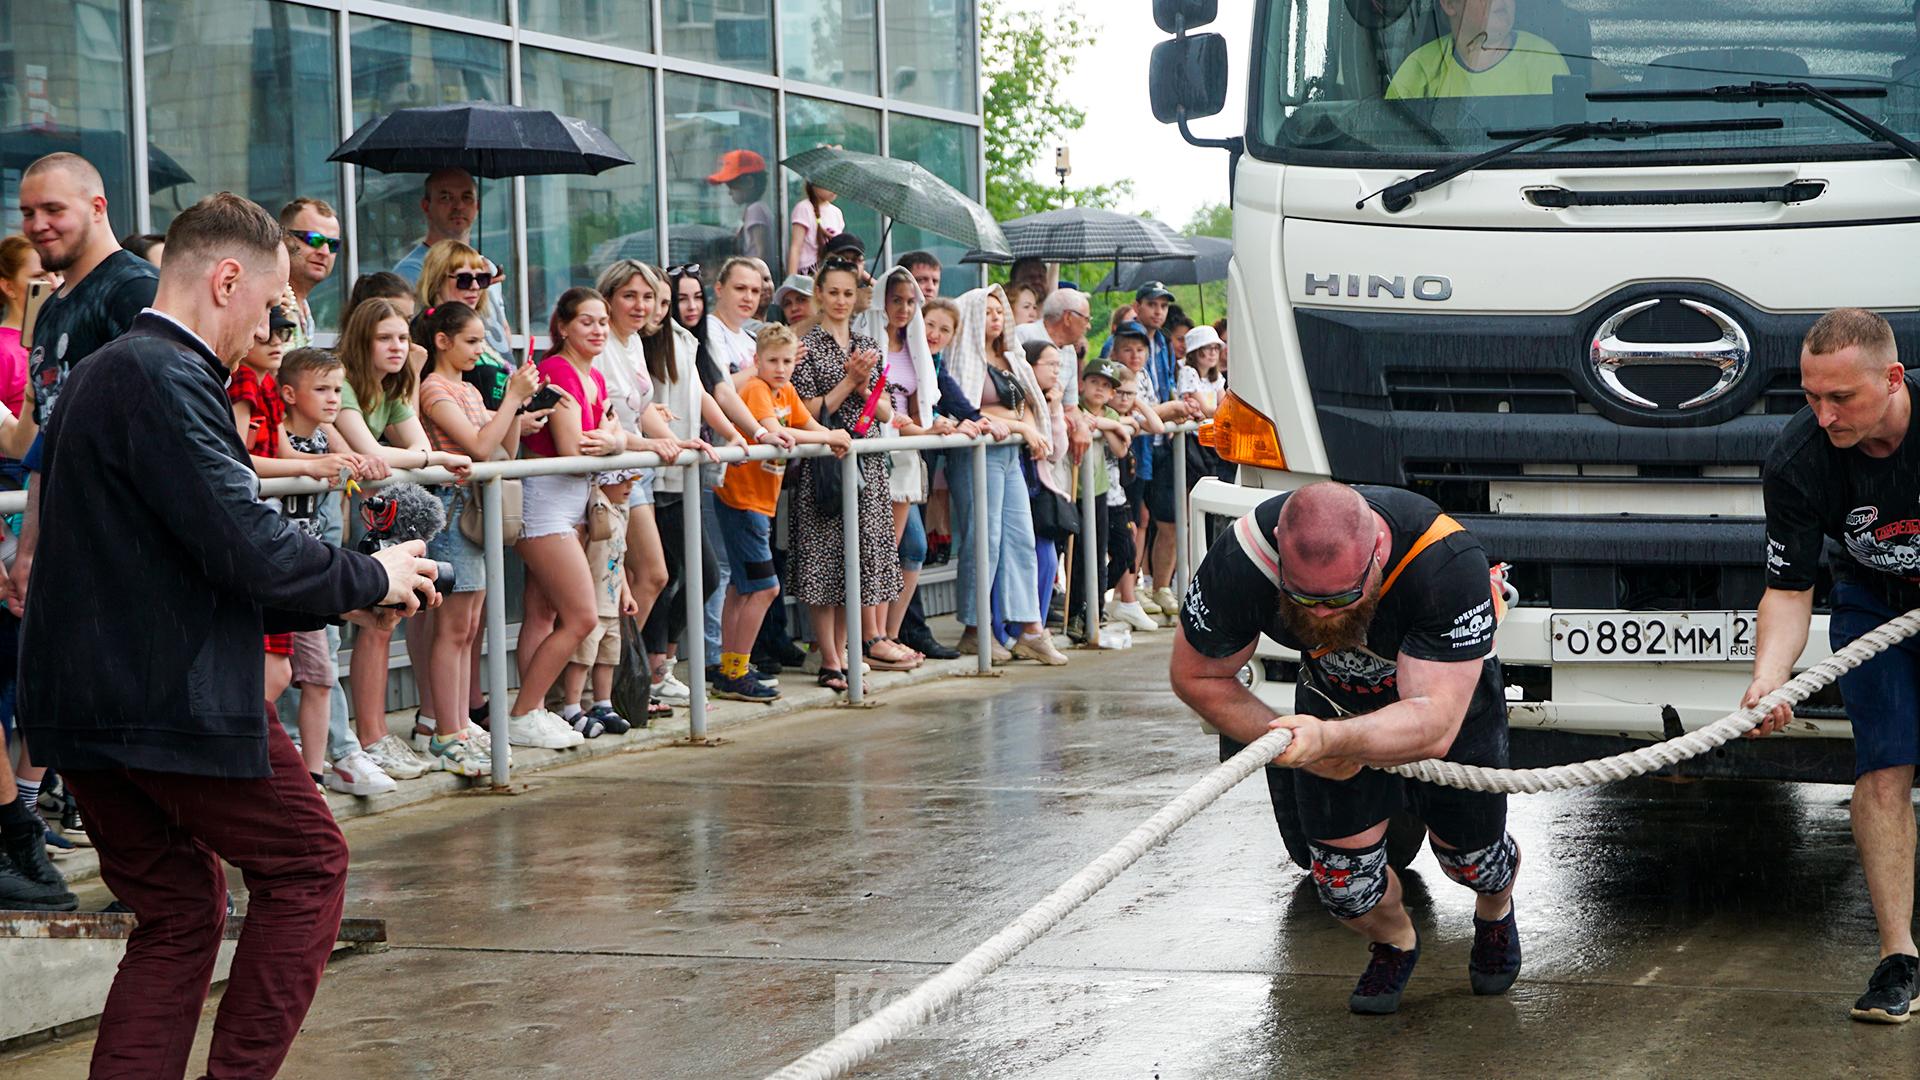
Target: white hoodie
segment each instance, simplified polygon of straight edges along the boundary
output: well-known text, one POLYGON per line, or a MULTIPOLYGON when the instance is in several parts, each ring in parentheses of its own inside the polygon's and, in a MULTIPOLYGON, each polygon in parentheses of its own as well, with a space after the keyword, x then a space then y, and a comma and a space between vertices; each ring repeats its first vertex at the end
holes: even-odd
POLYGON ((903 280, 912 291, 914 310, 905 332, 907 350, 913 366, 917 388, 918 407, 914 422, 923 427, 933 424, 933 410, 940 394, 931 352, 927 344, 923 314, 924 298, 910 271, 897 265, 882 277, 873 290, 873 298, 867 310, 857 313, 853 321, 852 331, 870 336, 878 343, 884 356, 894 351, 885 309, 886 298, 895 280, 903 280))

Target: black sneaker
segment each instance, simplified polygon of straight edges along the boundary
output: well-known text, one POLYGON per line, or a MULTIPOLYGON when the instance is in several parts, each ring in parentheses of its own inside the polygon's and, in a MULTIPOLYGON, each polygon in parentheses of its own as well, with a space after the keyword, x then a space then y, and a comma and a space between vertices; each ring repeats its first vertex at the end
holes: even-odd
POLYGON ((63 877, 48 859, 42 836, 36 835, 23 839, 9 838, 0 848, 0 908, 16 910, 55 911, 72 911, 77 909, 77 899, 67 887, 63 877))
POLYGON ((1910 1019, 1910 1002, 1920 991, 1920 957, 1898 954, 1882 959, 1870 978, 1867 992, 1857 1000, 1850 1013, 1853 1019, 1872 1023, 1903 1024, 1910 1019))
POLYGON ((717 675, 709 680, 709 692, 716 698, 758 703, 771 703, 781 696, 779 690, 756 680, 749 675, 736 678, 717 675))
POLYGON ((64 806, 60 815, 61 828, 64 833, 85 835, 86 830, 77 803, 69 799, 64 806))
POLYGON ((1372 958, 1349 1000, 1350 1011, 1357 1014, 1372 1015, 1388 1015, 1397 1011, 1403 993, 1419 956, 1418 944, 1411 950, 1401 950, 1385 943, 1376 942, 1369 945, 1372 958))
POLYGON ((633 726, 610 706, 596 705, 587 711, 586 715, 600 722, 606 733, 615 735, 627 733, 633 726))
POLYGON ((1497 995, 1505 993, 1516 980, 1522 964, 1522 952, 1518 935, 1514 909, 1510 906, 1509 912, 1500 920, 1486 921, 1474 916, 1473 923, 1475 932, 1474 943, 1470 952, 1469 973, 1472 992, 1477 995, 1497 995))

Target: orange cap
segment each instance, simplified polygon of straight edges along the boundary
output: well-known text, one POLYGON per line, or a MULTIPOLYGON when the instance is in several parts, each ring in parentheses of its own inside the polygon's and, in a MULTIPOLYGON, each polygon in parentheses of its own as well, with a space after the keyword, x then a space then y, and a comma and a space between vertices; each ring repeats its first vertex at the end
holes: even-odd
POLYGON ((729 150, 722 154, 718 171, 706 178, 710 184, 726 184, 742 177, 767 171, 764 158, 756 152, 743 149, 729 150))

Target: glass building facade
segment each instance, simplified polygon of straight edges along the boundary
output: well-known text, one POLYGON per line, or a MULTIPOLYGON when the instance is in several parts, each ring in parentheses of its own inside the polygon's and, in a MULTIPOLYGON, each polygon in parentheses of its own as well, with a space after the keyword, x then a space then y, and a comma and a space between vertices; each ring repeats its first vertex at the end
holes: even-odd
MULTIPOLYGON (((60 149, 82 153, 103 172, 115 232, 161 232, 182 208, 210 192, 232 189, 273 210, 297 195, 322 198, 340 210, 347 245, 338 272, 314 300, 324 326, 356 273, 392 268, 422 234, 421 177, 336 166, 325 157, 366 120, 400 107, 479 100, 521 103, 584 119, 606 131, 637 163, 599 175, 481 181, 477 245, 508 273, 507 304, 516 333, 542 332, 553 299, 616 257, 713 265, 731 253, 762 254, 781 277, 792 207, 804 199, 801 182, 777 162, 825 144, 912 159, 976 198, 981 195, 982 158, 976 0, 32 0, 0 0, 0 231, 17 231, 20 172, 37 156, 60 149)), ((900 225, 889 234, 892 254, 924 246, 941 255, 956 286, 976 279, 953 242, 900 225)), ((842 200, 849 227, 875 247, 887 224, 870 209, 842 200)))

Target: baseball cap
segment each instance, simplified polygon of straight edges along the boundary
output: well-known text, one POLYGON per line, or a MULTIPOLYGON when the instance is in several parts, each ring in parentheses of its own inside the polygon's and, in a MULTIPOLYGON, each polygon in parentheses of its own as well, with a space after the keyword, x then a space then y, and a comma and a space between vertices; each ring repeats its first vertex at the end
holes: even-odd
POLYGON ((1214 328, 1210 326, 1199 326, 1190 330, 1185 337, 1185 348, 1189 353, 1201 348, 1223 344, 1214 328))
POLYGON ((1137 289, 1135 295, 1136 303, 1148 299, 1159 298, 1171 300, 1174 296, 1164 283, 1156 280, 1147 282, 1137 289))
POLYGON ((750 150, 738 149, 727 151, 722 154, 718 171, 710 175, 707 179, 710 184, 726 184, 745 176, 766 172, 767 168, 764 158, 756 152, 750 150))
POLYGON ((789 295, 797 294, 811 298, 814 286, 813 279, 806 275, 797 273, 788 276, 773 295, 772 302, 777 309, 789 295))
POLYGON ((298 328, 298 323, 289 318, 282 307, 276 305, 270 309, 269 318, 270 333, 298 328))
POLYGON ((1108 379, 1117 387, 1126 378, 1128 371, 1124 366, 1109 358, 1095 358, 1087 363, 1082 370, 1082 378, 1091 377, 1100 377, 1108 379))
POLYGON ((1141 322, 1130 320, 1120 324, 1112 333, 1112 338, 1130 337, 1151 343, 1151 336, 1141 322))
POLYGON ((853 232, 842 232, 829 238, 820 248, 820 258, 823 263, 830 255, 844 252, 855 254, 863 259, 865 254, 864 242, 853 232))

